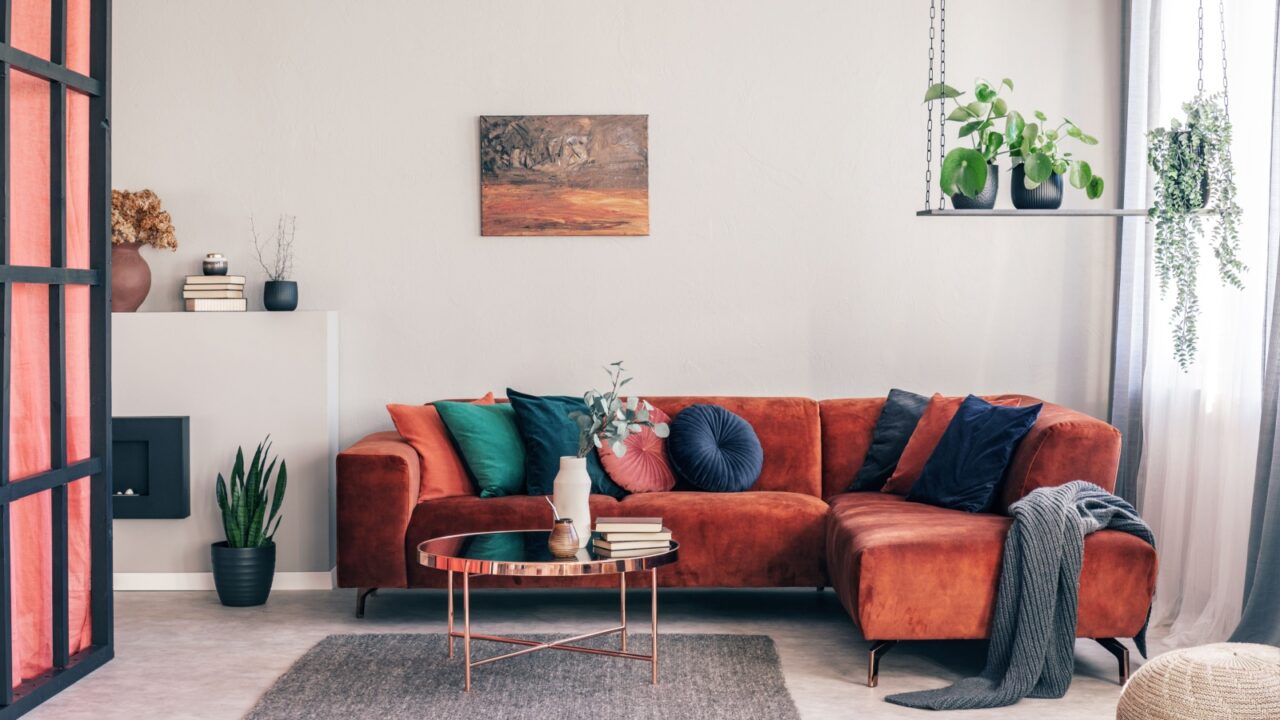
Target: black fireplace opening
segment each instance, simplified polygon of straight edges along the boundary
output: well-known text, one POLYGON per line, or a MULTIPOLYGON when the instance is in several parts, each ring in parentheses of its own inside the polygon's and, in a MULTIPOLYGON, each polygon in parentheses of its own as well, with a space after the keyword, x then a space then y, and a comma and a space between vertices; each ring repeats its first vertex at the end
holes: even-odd
POLYGON ((118 519, 186 518, 190 515, 189 442, 189 416, 153 416, 149 417, 113 417, 112 422, 112 442, 114 469, 112 481, 113 501, 113 516, 118 519))

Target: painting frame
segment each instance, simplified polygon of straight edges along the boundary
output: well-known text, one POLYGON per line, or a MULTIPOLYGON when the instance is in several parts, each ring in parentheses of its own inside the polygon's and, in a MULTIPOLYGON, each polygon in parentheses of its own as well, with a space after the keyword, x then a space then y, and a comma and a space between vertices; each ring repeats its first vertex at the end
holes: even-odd
POLYGON ((488 237, 515 236, 649 236, 648 115, 483 115, 479 117, 481 200, 481 235, 488 237))

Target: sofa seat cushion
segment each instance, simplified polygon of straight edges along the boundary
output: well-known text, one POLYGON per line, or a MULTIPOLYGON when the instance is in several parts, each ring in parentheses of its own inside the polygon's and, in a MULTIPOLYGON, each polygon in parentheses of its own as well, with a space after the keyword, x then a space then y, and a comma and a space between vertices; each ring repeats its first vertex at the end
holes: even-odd
POLYGON ((627 516, 660 516, 680 546, 678 562, 659 571, 661 585, 708 587, 767 587, 818 586, 826 584, 822 560, 823 541, 827 504, 813 496, 799 493, 768 491, 726 494, 714 492, 677 491, 629 495, 617 504, 618 515, 627 516))
MULTIPOLYGON (((413 511, 405 538, 407 570, 410 587, 443 587, 445 573, 425 568, 418 562, 417 544, 432 538, 461 533, 512 530, 551 530, 552 512, 544 496, 513 495, 490 498, 471 496, 449 497, 418 504, 413 511)), ((591 494, 589 503, 592 517, 619 515, 619 501, 607 495, 591 494)), ((533 578, 521 578, 518 584, 511 578, 483 579, 476 584, 481 587, 508 586, 515 584, 528 586, 533 578)), ((610 583, 607 578, 590 578, 596 582, 572 582, 572 586, 603 586, 616 585, 616 577, 610 583)), ((565 582, 544 581, 533 586, 566 586, 565 582)))
MULTIPOLYGON (((826 540, 827 563, 833 587, 867 640, 925 639, 975 639, 988 637, 1005 539, 1013 520, 1003 515, 957 511, 909 501, 889 493, 861 492, 832 497, 826 540)), ((1135 536, 1105 529, 1086 537, 1079 596, 1077 636, 1084 637, 1133 637, 1145 621, 1155 583, 1156 556, 1153 548, 1135 536)))

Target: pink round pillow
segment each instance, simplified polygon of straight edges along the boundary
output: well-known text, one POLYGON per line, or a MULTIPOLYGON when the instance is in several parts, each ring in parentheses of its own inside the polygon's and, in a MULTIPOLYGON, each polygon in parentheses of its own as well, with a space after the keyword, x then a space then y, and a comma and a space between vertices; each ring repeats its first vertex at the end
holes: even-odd
MULTIPOLYGON (((626 451, 622 457, 616 456, 607 444, 598 449, 598 454, 602 465, 612 480, 622 488, 632 493, 639 493, 669 491, 675 486, 675 475, 666 455, 665 440, 658 437, 650 427, 644 427, 642 431, 628 436, 624 442, 626 451)), ((671 418, 655 407, 650 410, 650 419, 656 423, 669 423, 671 418)))

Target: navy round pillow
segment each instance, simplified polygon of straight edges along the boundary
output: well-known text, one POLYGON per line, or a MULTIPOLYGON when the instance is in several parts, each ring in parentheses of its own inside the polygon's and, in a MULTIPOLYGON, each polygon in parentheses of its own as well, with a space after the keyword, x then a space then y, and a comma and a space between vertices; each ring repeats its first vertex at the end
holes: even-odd
POLYGON ((747 490, 756 482, 761 472, 764 457, 762 447, 754 430, 746 420, 718 405, 699 404, 690 406, 679 413, 672 422, 667 443, 667 451, 676 475, 699 490, 721 492, 734 492, 747 490))

